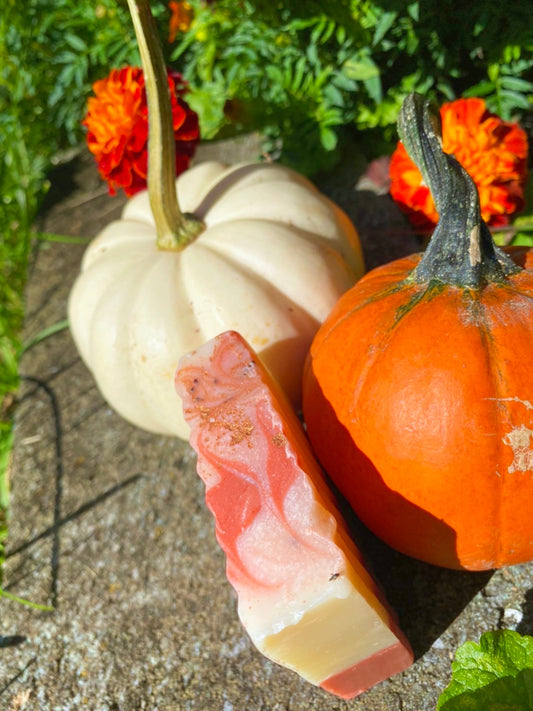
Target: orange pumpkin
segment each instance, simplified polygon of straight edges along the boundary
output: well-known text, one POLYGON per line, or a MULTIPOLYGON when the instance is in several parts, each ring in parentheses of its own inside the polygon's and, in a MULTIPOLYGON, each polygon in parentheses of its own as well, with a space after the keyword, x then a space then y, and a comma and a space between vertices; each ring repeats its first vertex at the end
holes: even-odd
POLYGON ((474 183, 456 160, 441 150, 437 128, 424 98, 411 94, 402 107, 398 124, 400 136, 431 190, 441 218, 426 252, 392 262, 370 272, 342 297, 313 340, 304 376, 304 414, 312 446, 331 478, 365 524, 391 546, 411 556, 445 567, 484 570, 533 559, 533 252, 523 249, 505 252, 496 248, 479 212, 479 201, 474 183))

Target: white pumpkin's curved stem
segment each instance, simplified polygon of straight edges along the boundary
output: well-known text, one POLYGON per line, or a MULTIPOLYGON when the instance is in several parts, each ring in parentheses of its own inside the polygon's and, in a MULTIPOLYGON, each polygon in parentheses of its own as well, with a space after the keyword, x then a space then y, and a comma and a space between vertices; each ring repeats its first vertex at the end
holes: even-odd
POLYGON ((167 73, 156 24, 152 15, 149 0, 127 0, 140 52, 147 96, 149 129, 148 134, 148 176, 147 180, 149 199, 157 230, 157 245, 160 249, 175 250, 181 249, 194 239, 204 228, 204 224, 193 215, 182 213, 179 207, 175 185, 175 141, 167 73))

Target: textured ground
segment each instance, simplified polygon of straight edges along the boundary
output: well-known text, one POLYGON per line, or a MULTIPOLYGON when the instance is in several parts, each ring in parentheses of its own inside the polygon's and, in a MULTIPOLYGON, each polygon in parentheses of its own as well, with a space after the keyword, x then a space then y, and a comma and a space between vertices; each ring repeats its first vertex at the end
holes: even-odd
MULTIPOLYGON (((138 431, 115 415, 102 399, 74 347, 67 329, 32 348, 23 359, 24 380, 16 421, 16 441, 12 470, 12 514, 5 579, 6 590, 54 606, 53 612, 38 612, 5 600, 0 601, 0 709, 50 711, 86 709, 117 711, 163 710, 226 711, 430 711, 449 678, 451 658, 459 644, 490 629, 506 626, 533 633, 533 565, 519 566, 492 574, 470 574, 440 570, 406 558, 383 546, 350 519, 359 540, 413 644, 417 659, 412 668, 352 701, 344 703, 264 659, 255 651, 237 620, 234 595, 224 577, 224 559, 215 542, 212 520, 203 503, 203 486, 195 473, 195 460, 188 444, 138 431)), ((369 267, 419 248, 388 198, 355 186, 362 164, 353 158, 334 174, 320 179, 320 186, 348 211, 360 230, 369 267)), ((40 221, 41 229, 62 234, 92 236, 121 211, 122 199, 108 197, 90 160, 83 156, 56 173, 52 193, 40 221)), ((84 246, 46 243, 35 254, 28 286, 27 339, 65 317, 67 295, 78 270, 84 246)), ((200 158, 216 155, 234 161, 253 152, 249 142, 203 148, 200 158)))

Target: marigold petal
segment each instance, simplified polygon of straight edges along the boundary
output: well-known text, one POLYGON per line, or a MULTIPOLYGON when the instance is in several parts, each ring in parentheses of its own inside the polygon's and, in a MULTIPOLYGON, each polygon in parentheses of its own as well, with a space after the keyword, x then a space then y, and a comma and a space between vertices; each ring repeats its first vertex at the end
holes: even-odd
POLYGON ((193 18, 193 10, 191 5, 185 0, 171 0, 168 4, 168 6, 171 11, 171 16, 169 22, 169 31, 168 40, 170 43, 174 41, 179 32, 186 32, 190 26, 193 18))
MULTIPOLYGON (((120 187, 129 196, 146 186, 148 127, 148 112, 142 68, 127 66, 120 69, 112 69, 108 76, 95 82, 93 86, 94 95, 87 101, 87 112, 82 122, 87 130, 87 146, 96 159, 100 175, 108 182, 109 190, 113 195, 120 187)), ((183 160, 176 160, 176 175, 186 168, 199 140, 198 116, 190 108, 182 96, 187 92, 187 84, 178 72, 169 72, 168 79, 171 98, 177 159, 183 154, 183 160)))
MULTIPOLYGON (((467 98, 444 104, 441 108, 443 150, 453 155, 469 173, 478 187, 482 216, 490 224, 505 224, 516 211, 523 209, 525 184, 527 180, 528 141, 526 132, 517 124, 504 121, 487 110, 484 100, 479 98, 467 98)), ((391 158, 390 167, 391 186, 390 191, 393 198, 408 215, 413 225, 418 228, 422 220, 435 224, 437 214, 428 191, 423 184, 422 176, 407 154, 403 145, 399 143, 391 158)))

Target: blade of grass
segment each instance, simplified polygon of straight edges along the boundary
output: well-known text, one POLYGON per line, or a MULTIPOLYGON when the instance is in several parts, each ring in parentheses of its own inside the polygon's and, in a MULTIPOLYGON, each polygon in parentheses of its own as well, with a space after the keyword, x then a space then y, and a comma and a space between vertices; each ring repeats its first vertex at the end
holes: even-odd
POLYGON ((87 244, 90 242, 90 238, 61 235, 50 233, 43 232, 39 232, 34 234, 39 241, 59 243, 72 244, 87 244))
POLYGON ((0 588, 0 598, 5 598, 36 610, 46 611, 50 612, 55 611, 53 607, 34 602, 25 598, 20 597, 12 594, 0 588))
POLYGON ((42 330, 22 346, 20 354, 23 354, 37 344, 49 337, 69 327, 68 319, 64 319, 42 330))

